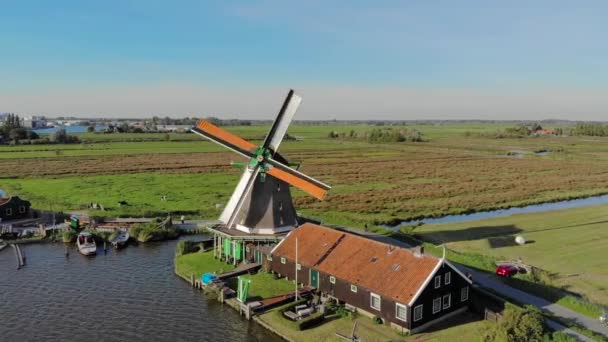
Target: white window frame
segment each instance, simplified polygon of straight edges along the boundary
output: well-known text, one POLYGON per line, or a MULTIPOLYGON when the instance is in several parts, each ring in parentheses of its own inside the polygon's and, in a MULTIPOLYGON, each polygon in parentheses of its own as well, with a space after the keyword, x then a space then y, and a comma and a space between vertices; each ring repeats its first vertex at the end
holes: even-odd
POLYGON ((441 275, 437 275, 436 277, 435 275, 434 282, 434 288, 437 289, 441 287, 441 275))
POLYGON ((371 308, 376 310, 381 311, 381 296, 374 293, 370 293, 370 306, 371 308), (378 305, 376 308, 373 304, 375 299, 379 300, 378 301, 378 305))
POLYGON ((12 208, 6 208, 5 213, 7 216, 12 216, 12 208))
POLYGON ((395 318, 402 321, 407 322, 407 306, 399 303, 396 303, 395 308, 395 318), (400 317, 399 314, 399 308, 402 308, 404 311, 404 317, 400 317))
POLYGON ((449 309, 451 305, 451 294, 447 294, 443 296, 443 309, 449 309), (447 306, 446 303, 446 297, 447 299, 447 306))
POLYGON ((442 296, 438 297, 433 300, 432 313, 435 314, 441 311, 442 305, 442 296), (436 308, 437 306, 437 310, 436 308))
POLYGON ((330 276, 329 278, 329 282, 332 284, 335 284, 336 282, 336 278, 334 276, 330 276))
POLYGON ((463 302, 467 300, 468 300, 469 292, 469 288, 470 287, 466 286, 461 289, 461 301, 463 302))
POLYGON ((357 293, 358 289, 356 285, 352 284, 350 286, 351 292, 357 293))
POLYGON ((449 271, 445 273, 444 277, 444 281, 445 285, 447 285, 451 283, 451 271, 450 273, 449 271))
POLYGON ((301 264, 297 263, 299 264, 296 264, 296 270, 299 270, 297 271, 301 270, 301 264))
POLYGON ((19 209, 19 213, 26 213, 26 207, 24 206, 20 206, 19 209))
POLYGON ((286 259, 283 257, 282 256, 280 262, 281 260, 281 264, 286 264, 286 259))
POLYGON ((267 260, 270 261, 272 261, 272 255, 270 254, 267 255, 267 260))
POLYGON ((415 322, 421 320, 423 317, 423 304, 417 305, 419 306, 414 307, 413 317, 413 321, 415 322), (416 314, 419 313, 419 316, 416 314))

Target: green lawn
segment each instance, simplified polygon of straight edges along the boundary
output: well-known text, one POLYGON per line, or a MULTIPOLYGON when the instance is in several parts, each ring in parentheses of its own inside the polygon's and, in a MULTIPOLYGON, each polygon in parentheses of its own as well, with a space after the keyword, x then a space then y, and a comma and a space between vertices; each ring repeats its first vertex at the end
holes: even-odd
POLYGON ((261 271, 252 275, 243 275, 244 278, 251 280, 250 286, 249 287, 248 298, 267 298, 285 294, 291 292, 295 292, 295 286, 293 282, 285 280, 284 278, 276 280, 273 274, 261 271))
MULTIPOLYGON (((215 259, 212 251, 201 253, 191 253, 175 257, 175 268, 177 273, 183 277, 190 279, 190 275, 194 273, 196 278, 199 280, 203 273, 215 273, 219 274, 233 270, 235 267, 222 261, 215 259)), ((253 299, 268 298, 288 293, 295 290, 294 282, 283 279, 275 279, 275 275, 261 271, 255 274, 241 276, 251 281, 248 294, 248 298, 253 299)), ((237 282, 237 278, 229 279, 228 286, 236 290, 237 282)))
POLYGON ((497 259, 513 260, 520 258, 525 262, 554 274, 553 281, 555 285, 583 295, 593 302, 608 305, 608 262, 606 256, 606 242, 608 238, 608 205, 600 205, 540 213, 523 214, 462 223, 427 225, 419 227, 415 231, 421 238, 438 243, 446 242, 449 248, 457 251, 487 255, 497 259), (514 244, 514 235, 522 235, 530 242, 522 246, 514 244))
POLYGON ((191 253, 175 257, 175 271, 181 276, 190 279, 191 274, 195 274, 195 279, 200 279, 203 273, 215 273, 219 274, 233 270, 236 266, 215 259, 212 252, 206 252, 202 253, 191 253))
MULTIPOLYGON (((455 318, 431 328, 430 331, 406 337, 400 334, 394 329, 387 325, 378 325, 373 323, 371 319, 360 315, 356 320, 357 324, 356 334, 363 341, 370 342, 403 341, 435 341, 439 342, 470 341, 482 341, 483 333, 492 326, 492 322, 480 320, 471 313, 465 313, 455 318)), ((335 335, 336 332, 350 336, 355 321, 347 318, 328 319, 320 325, 303 331, 296 331, 285 319, 278 317, 272 310, 259 316, 260 320, 271 325, 282 334, 298 342, 319 341, 344 341, 335 335)))

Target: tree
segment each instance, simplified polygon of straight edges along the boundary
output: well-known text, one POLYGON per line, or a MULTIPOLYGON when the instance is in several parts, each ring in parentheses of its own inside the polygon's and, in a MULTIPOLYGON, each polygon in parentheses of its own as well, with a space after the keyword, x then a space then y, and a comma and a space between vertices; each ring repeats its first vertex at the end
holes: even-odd
POLYGON ((95 128, 94 126, 90 126, 88 127, 87 128, 87 132, 91 133, 95 132, 95 128))
POLYGON ((57 143, 66 143, 68 136, 66 130, 63 128, 59 128, 53 135, 53 141, 57 143))
POLYGON ((509 306, 504 310, 503 315, 499 322, 494 329, 490 330, 485 337, 485 341, 532 342, 539 342, 543 341, 543 337, 545 330, 542 313, 538 308, 528 305, 522 309, 514 306, 509 306))

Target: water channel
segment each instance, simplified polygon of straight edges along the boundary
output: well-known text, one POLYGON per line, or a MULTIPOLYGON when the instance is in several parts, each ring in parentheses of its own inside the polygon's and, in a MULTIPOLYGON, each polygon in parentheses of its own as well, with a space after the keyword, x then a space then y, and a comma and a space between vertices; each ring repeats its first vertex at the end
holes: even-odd
POLYGON ((65 258, 65 246, 59 243, 21 245, 27 259, 27 265, 20 270, 16 270, 17 263, 10 247, 0 252, 0 341, 230 341, 282 341, 256 323, 247 321, 231 308, 201 294, 173 273, 173 256, 177 241, 164 242, 129 247, 119 251, 109 250, 106 256, 101 249, 96 257, 84 257, 71 247, 69 257, 65 258))
POLYGON ((427 218, 416 220, 403 221, 397 225, 388 228, 397 229, 401 226, 417 224, 421 223, 428 224, 451 223, 462 222, 506 216, 517 214, 543 212, 547 211, 581 207, 586 206, 608 203, 608 195, 600 195, 591 197, 569 200, 531 205, 522 207, 514 207, 510 208, 479 212, 468 214, 449 215, 437 218, 427 218))

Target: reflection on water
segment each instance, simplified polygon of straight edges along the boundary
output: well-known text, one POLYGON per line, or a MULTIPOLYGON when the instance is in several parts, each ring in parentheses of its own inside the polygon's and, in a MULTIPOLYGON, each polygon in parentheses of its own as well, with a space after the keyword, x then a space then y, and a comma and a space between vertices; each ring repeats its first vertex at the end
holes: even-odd
POLYGON ((65 257, 63 244, 44 244, 22 246, 27 258, 27 267, 16 271, 16 260, 10 248, 0 252, 0 341, 222 341, 281 341, 257 324, 243 319, 232 309, 191 289, 188 284, 173 274, 173 257, 176 241, 147 245, 132 246, 120 251, 109 250, 106 256, 102 251, 95 257, 84 257, 71 247, 69 259, 65 257))

